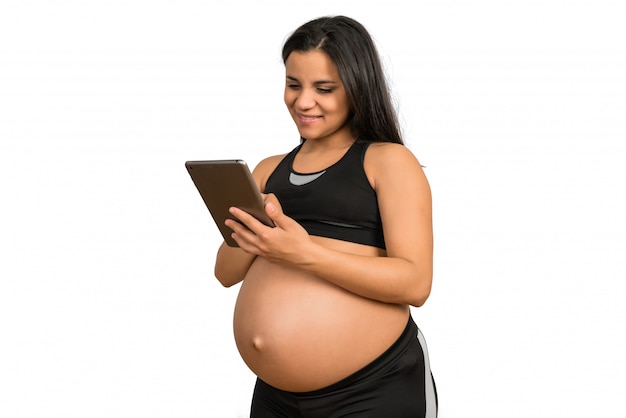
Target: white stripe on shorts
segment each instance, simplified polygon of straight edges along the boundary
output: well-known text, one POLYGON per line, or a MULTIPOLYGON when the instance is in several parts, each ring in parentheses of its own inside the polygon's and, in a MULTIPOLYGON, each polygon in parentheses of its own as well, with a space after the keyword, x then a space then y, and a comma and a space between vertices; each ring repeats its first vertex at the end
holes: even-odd
POLYGON ((425 391, 426 407, 425 418, 437 418, 437 404, 434 384, 429 362, 428 352, 425 339, 419 328, 417 337, 423 351, 425 375, 425 391))

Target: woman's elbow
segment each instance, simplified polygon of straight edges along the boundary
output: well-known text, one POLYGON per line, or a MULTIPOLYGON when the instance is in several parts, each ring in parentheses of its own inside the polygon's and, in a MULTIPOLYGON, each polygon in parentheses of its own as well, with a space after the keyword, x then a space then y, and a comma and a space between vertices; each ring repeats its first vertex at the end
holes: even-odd
POLYGON ((214 270, 214 276, 223 287, 229 288, 243 280, 243 278, 239 278, 233 274, 229 274, 221 269, 217 265, 214 270))
POLYGON ((416 307, 420 307, 424 305, 429 296, 430 292, 420 295, 411 299, 409 303, 412 306, 416 307))
POLYGON ((432 284, 432 275, 428 274, 418 280, 418 283, 412 287, 412 291, 409 298, 408 302, 411 306, 418 307, 423 306, 429 297, 431 292, 432 284))

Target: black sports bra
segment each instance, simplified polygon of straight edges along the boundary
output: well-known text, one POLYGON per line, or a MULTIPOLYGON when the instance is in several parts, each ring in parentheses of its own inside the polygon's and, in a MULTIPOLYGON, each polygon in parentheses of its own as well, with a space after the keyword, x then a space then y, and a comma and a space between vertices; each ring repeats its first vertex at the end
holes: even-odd
POLYGON ((302 144, 286 155, 267 180, 264 193, 274 193, 281 204, 285 214, 293 218, 305 228, 309 234, 378 247, 385 250, 385 244, 376 193, 369 183, 363 167, 364 156, 370 142, 364 141, 355 141, 349 149, 339 161, 322 171, 304 174, 293 171, 293 161, 302 144))

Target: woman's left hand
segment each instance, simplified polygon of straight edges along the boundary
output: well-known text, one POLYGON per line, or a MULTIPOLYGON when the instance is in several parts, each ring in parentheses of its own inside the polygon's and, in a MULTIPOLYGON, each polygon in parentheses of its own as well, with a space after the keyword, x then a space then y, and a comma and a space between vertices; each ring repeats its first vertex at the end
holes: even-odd
POLYGON ((251 215, 244 211, 235 207, 230 207, 230 213, 239 220, 242 224, 230 219, 226 221, 226 225, 233 230, 232 238, 238 243, 239 247, 248 253, 264 257, 273 262, 284 263, 296 263, 303 250, 303 247, 312 242, 306 230, 293 219, 283 213, 281 205, 273 194, 268 194, 265 199, 265 211, 274 223, 274 227, 266 226, 251 215))

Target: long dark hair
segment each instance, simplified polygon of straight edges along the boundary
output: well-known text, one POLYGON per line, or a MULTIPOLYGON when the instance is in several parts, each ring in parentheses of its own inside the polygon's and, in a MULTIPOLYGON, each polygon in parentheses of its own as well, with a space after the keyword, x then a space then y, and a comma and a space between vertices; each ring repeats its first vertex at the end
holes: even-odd
POLYGON ((284 63, 293 51, 304 52, 315 50, 324 51, 337 67, 339 75, 346 90, 351 112, 350 121, 351 132, 356 138, 369 141, 403 143, 396 113, 392 103, 377 49, 371 37, 363 25, 353 19, 343 16, 317 18, 302 25, 291 34, 283 46, 282 57, 284 63))

